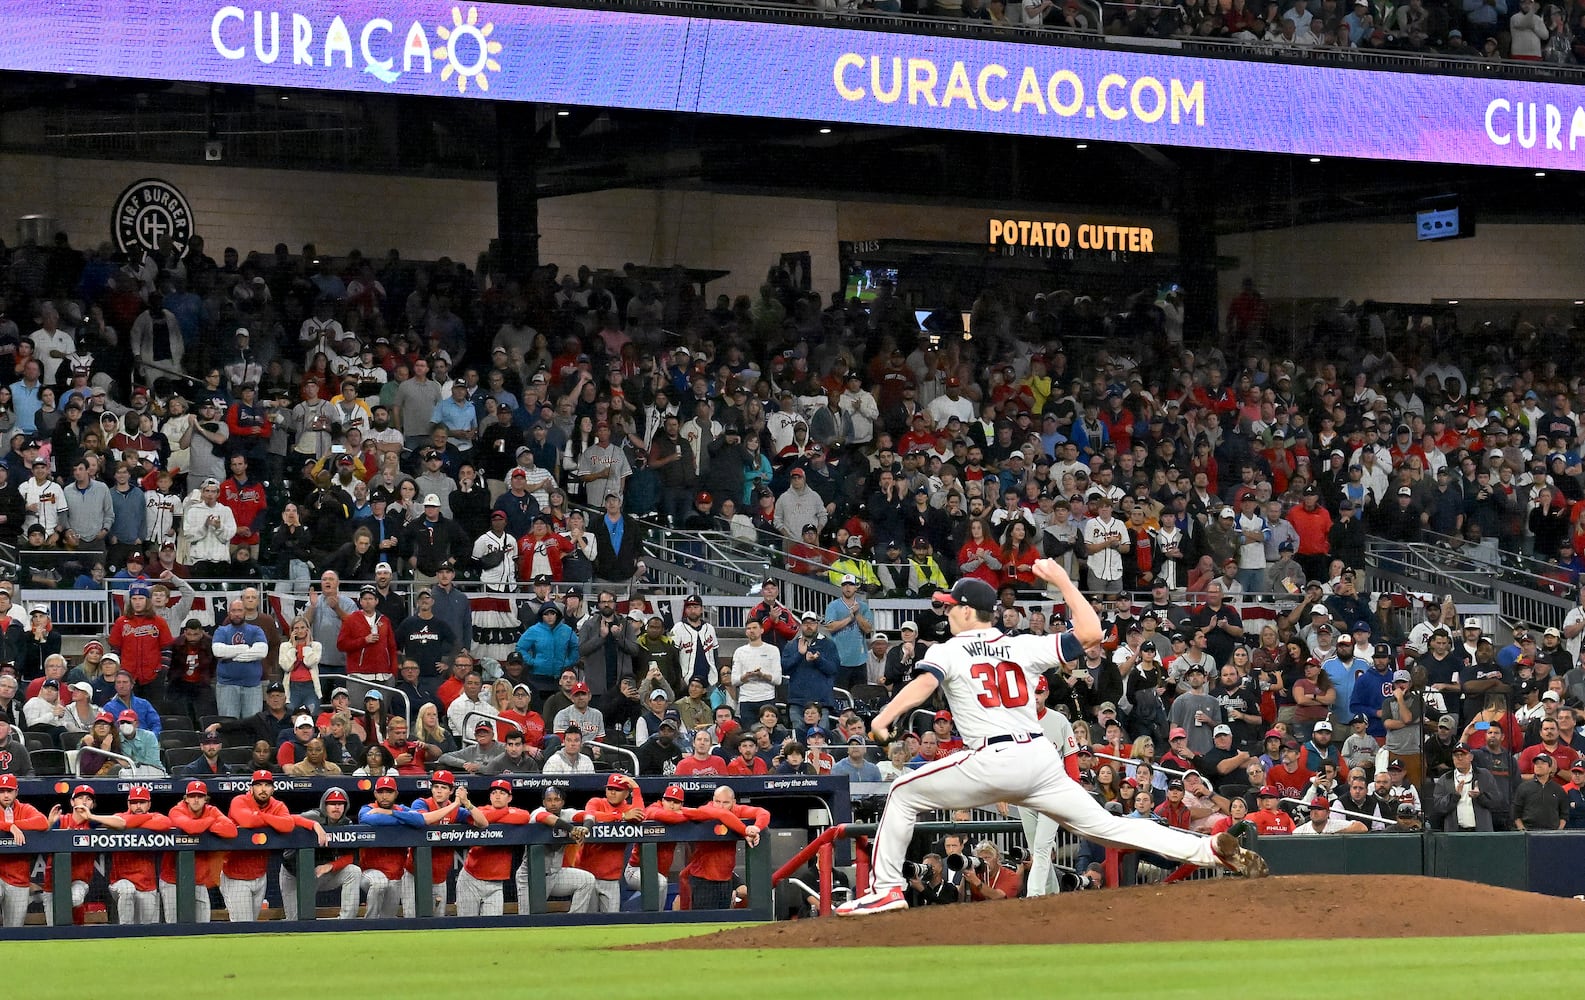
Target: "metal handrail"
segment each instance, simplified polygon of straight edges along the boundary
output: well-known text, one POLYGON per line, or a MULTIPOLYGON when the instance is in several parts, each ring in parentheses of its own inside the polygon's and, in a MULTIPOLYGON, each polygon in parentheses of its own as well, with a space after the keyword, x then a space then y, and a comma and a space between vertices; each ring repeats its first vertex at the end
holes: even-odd
POLYGON ((524 733, 522 727, 512 720, 506 719, 499 715, 478 710, 470 710, 464 717, 463 724, 467 734, 455 734, 461 743, 476 744, 476 740, 469 738, 474 729, 466 724, 472 718, 477 717, 486 719, 498 724, 506 724, 520 733, 524 733))
POLYGON ((605 743, 591 741, 584 745, 614 752, 630 758, 633 766, 632 775, 636 777, 640 775, 640 766, 636 753, 629 749, 605 743))
POLYGON ((337 679, 345 681, 349 684, 354 680, 366 687, 388 692, 401 698, 404 705, 403 719, 412 719, 412 707, 407 695, 399 689, 392 686, 370 681, 360 677, 354 678, 346 674, 334 673, 320 673, 320 679, 337 679))
MULTIPOLYGON (((1379 816, 1373 816, 1349 810, 1337 808, 1330 804, 1332 800, 1328 797, 1329 804, 1328 811, 1369 824, 1391 822, 1379 816)), ((1283 797, 1279 802, 1305 807, 1308 811, 1310 808, 1310 802, 1290 797, 1283 797)))
MULTIPOLYGON (((118 761, 131 768, 150 768, 164 775, 168 775, 169 771, 162 767, 142 763, 124 755, 94 747, 93 752, 102 756, 118 761)), ((78 777, 84 777, 80 769, 81 755, 80 750, 73 762, 73 774, 78 777)))
POLYGON ((1199 774, 1199 772, 1185 769, 1178 769, 1165 766, 1156 761, 1144 761, 1134 758, 1125 758, 1109 753, 1094 752, 1093 756, 1126 764, 1137 765, 1142 763, 1148 766, 1154 771, 1173 776, 1181 780, 1191 773, 1199 774))

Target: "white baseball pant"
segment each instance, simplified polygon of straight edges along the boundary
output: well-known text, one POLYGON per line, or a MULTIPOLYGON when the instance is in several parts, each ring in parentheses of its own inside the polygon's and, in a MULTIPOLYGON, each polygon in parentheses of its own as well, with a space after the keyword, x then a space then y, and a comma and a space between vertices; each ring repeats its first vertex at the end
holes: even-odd
MULTIPOLYGON (((177 923, 177 886, 172 883, 160 882, 159 892, 163 913, 163 922, 169 924, 177 923)), ((194 914, 195 922, 201 924, 211 922, 211 903, 210 888, 198 884, 195 888, 195 901, 194 914)))
MULTIPOLYGON (((403 916, 410 919, 417 916, 416 901, 416 880, 411 872, 405 872, 400 884, 400 894, 403 916)), ((433 916, 440 917, 446 915, 446 884, 443 880, 432 884, 433 916)))
POLYGON ((621 912, 621 898, 622 888, 621 882, 617 880, 602 880, 596 879, 595 890, 598 903, 596 912, 611 913, 621 912))
MULTIPOLYGON (((362 871, 362 881, 367 893, 364 917, 368 919, 387 918, 395 918, 398 914, 398 908, 401 902, 401 879, 394 883, 382 872, 370 869, 362 871)), ((410 910, 408 916, 413 916, 410 910)))
POLYGON ((0 881, 0 927, 20 927, 24 925, 32 889, 28 886, 16 886, 0 881))
POLYGON ((906 886, 900 870, 920 812, 989 806, 999 800, 1025 806, 1045 814, 1082 837, 1114 847, 1133 849, 1205 867, 1217 867, 1210 839, 1142 820, 1112 816, 1067 775, 1056 747, 1046 738, 988 744, 979 749, 960 751, 926 765, 894 782, 876 834, 872 868, 872 891, 883 891, 906 886))
MULTIPOLYGON (((591 873, 580 869, 559 866, 554 868, 547 865, 545 890, 547 897, 570 896, 569 913, 597 913, 597 902, 596 881, 591 873)), ((526 857, 517 870, 516 875, 519 913, 531 913, 528 864, 526 857)))
POLYGON ((108 885, 110 894, 115 904, 118 924, 155 924, 159 922, 160 910, 160 900, 156 890, 141 891, 130 880, 122 879, 108 885))
POLYGON ((499 916, 504 912, 503 882, 479 880, 465 870, 457 874, 456 917, 499 916))
POLYGON ((1033 897, 1059 893, 1060 889, 1053 860, 1053 852, 1059 824, 1052 818, 1029 808, 1020 806, 1018 812, 1031 856, 1031 865, 1026 886, 1026 896, 1033 897))
POLYGON ((230 923, 258 921, 266 899, 267 875, 251 880, 238 880, 222 874, 220 882, 220 892, 227 909, 230 923))
MULTIPOLYGON (((350 864, 340 869, 328 872, 317 879, 316 892, 323 892, 339 888, 341 895, 338 919, 346 920, 356 918, 362 881, 362 870, 355 865, 350 864)), ((283 864, 279 878, 284 916, 288 920, 298 920, 297 877, 283 864)))
MULTIPOLYGON (((71 902, 74 909, 83 905, 86 900, 89 884, 82 881, 73 881, 70 888, 71 902)), ((46 923, 49 927, 54 925, 53 894, 48 891, 42 891, 41 896, 46 923)))
MULTIPOLYGON (((637 866, 625 866, 623 883, 628 889, 642 892, 642 869, 637 866)), ((659 873, 657 877, 659 892, 663 904, 667 894, 669 883, 665 874, 659 873)))

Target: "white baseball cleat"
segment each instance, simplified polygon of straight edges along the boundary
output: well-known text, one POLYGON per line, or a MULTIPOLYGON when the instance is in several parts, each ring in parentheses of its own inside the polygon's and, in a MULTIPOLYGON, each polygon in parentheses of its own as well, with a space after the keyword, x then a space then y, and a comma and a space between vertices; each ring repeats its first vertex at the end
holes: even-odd
POLYGON ((1213 838, 1212 849, 1218 861, 1224 866, 1233 872, 1248 878, 1261 878, 1270 875, 1269 866, 1259 854, 1243 847, 1239 840, 1231 834, 1224 831, 1213 838))
POLYGON ((909 908, 901 888, 892 888, 887 890, 870 893, 836 907, 834 912, 839 916, 861 916, 909 908))

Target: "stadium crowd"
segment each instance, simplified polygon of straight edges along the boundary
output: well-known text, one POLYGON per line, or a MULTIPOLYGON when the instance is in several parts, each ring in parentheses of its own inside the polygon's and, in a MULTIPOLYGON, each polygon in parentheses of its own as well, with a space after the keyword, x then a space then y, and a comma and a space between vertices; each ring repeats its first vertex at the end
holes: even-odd
POLYGON ((75 750, 77 773, 107 775, 164 763, 199 779, 233 771, 320 775, 587 773, 635 752, 641 774, 831 773, 882 782, 959 745, 944 712, 876 760, 863 716, 945 632, 940 608, 923 608, 892 637, 877 631, 869 597, 924 597, 963 574, 1000 587, 1005 630, 1058 631, 1064 621, 1028 573, 1037 557, 1060 558, 1103 611, 1108 641, 1048 680, 1050 705, 1076 720, 1096 795, 1176 824, 1252 820, 1277 833, 1293 801, 1334 800, 1341 829, 1424 820, 1446 830, 1585 823, 1578 769, 1585 674, 1577 665, 1585 612, 1499 648, 1480 622, 1427 595, 1360 593, 1367 534, 1406 543, 1432 537, 1496 568, 1503 552, 1532 552, 1556 565, 1540 586, 1577 595, 1583 490, 1576 376, 1554 351, 1569 325, 1552 315, 1504 332, 1460 330, 1455 315, 1348 304, 1317 313, 1307 330, 1281 330, 1252 282, 1229 303, 1223 330, 1187 330, 1176 285, 1102 301, 1074 291, 984 290, 964 321, 946 306, 923 322, 888 284, 871 301, 823 299, 773 268, 755 295, 705 297, 680 269, 647 279, 638 269, 505 276, 486 254, 477 266, 302 253, 166 252, 135 256, 73 249, 65 239, 6 252, 0 317, 1 533, 18 547, 24 588, 110 586, 119 610, 108 635, 68 657, 45 603, 22 608, 0 583, 0 769, 25 776, 75 750), (677 619, 642 595, 642 539, 651 524, 717 532, 781 548, 780 570, 824 578, 841 592, 822 607, 787 607, 772 575, 738 638, 719 635, 700 596, 677 619), (308 599, 278 607, 247 579, 294 580, 308 599))
POLYGON ((1034 31, 1052 28, 1094 33, 1100 16, 1105 35, 1193 42, 1230 42, 1265 52, 1299 49, 1332 53, 1342 59, 1359 50, 1488 62, 1507 61, 1575 65, 1585 60, 1585 4, 1540 3, 1536 0, 1403 0, 1200 0, 1155 0, 1146 4, 1124 0, 1057 0, 807 0, 814 8, 978 22, 987 26, 1020 27, 1034 31))

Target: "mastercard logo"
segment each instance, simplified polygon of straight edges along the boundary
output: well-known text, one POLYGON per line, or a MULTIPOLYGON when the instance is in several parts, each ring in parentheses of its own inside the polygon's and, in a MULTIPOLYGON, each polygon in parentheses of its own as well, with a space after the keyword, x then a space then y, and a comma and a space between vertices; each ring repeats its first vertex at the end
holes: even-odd
POLYGON ((267 843, 267 836, 263 833, 254 833, 251 839, 254 844, 259 845, 263 845, 267 843))
POLYGON ((727 828, 722 824, 719 823, 714 826, 713 832, 718 835, 723 835, 728 832, 727 828))
POLYGON ((371 782, 365 778, 359 781, 357 787, 362 791, 368 791, 371 787, 371 782))
POLYGON ((70 784, 66 782, 57 782, 54 788, 55 792, 59 794, 66 794, 70 789, 70 784))

